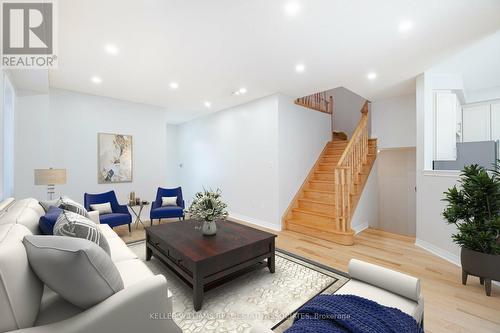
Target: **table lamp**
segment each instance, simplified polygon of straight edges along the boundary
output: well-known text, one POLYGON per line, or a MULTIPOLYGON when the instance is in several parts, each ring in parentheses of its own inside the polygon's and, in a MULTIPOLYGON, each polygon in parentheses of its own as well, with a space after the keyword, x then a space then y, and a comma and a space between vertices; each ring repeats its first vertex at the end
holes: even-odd
POLYGON ((35 169, 34 171, 35 185, 47 185, 47 192, 49 200, 52 200, 55 190, 55 185, 66 184, 66 169, 56 169, 51 168, 47 169, 35 169))

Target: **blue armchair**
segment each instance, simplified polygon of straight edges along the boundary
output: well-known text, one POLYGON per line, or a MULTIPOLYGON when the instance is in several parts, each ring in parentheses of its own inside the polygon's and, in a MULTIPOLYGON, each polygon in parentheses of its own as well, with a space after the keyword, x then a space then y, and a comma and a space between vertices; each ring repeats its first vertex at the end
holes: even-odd
POLYGON ((181 187, 170 189, 163 188, 159 187, 157 191, 156 199, 152 202, 151 206, 150 215, 151 225, 154 218, 155 219, 159 219, 161 223, 161 218, 179 218, 179 220, 184 219, 184 213, 185 203, 182 196, 182 191, 181 187), (162 197, 177 197, 177 206, 166 206, 162 207, 162 197))
POLYGON ((99 194, 94 194, 84 193, 84 205, 87 210, 91 211, 90 205, 96 204, 100 204, 109 202, 111 205, 112 213, 108 214, 104 214, 99 216, 100 222, 110 225, 111 228, 118 226, 128 224, 129 232, 131 232, 132 217, 126 205, 120 205, 117 200, 116 195, 114 191, 111 191, 99 194))

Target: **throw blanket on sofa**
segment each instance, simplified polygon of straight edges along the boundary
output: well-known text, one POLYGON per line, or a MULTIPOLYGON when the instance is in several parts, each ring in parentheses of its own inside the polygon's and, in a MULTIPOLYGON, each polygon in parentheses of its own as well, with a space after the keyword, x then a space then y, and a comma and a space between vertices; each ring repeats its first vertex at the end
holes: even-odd
POLYGON ((307 332, 316 333, 417 333, 423 333, 422 329, 414 318, 398 309, 383 306, 373 301, 360 297, 352 295, 318 295, 299 309, 296 316, 293 326, 288 329, 285 333, 303 333, 307 332))

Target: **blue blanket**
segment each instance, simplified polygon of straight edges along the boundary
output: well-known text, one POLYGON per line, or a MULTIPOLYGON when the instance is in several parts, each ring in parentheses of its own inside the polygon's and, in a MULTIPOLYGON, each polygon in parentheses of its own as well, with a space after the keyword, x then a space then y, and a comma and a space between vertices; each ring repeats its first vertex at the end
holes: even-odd
POLYGON ((423 333, 423 330, 414 318, 398 309, 383 306, 373 301, 360 297, 352 295, 318 295, 299 309, 296 315, 293 326, 288 329, 285 333, 304 333, 308 332, 315 333, 392 333, 423 333))

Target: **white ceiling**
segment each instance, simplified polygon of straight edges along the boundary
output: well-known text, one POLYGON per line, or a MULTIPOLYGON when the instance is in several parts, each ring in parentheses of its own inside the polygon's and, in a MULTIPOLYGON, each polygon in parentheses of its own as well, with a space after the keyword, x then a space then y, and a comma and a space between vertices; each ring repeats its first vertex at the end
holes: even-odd
POLYGON ((134 0, 58 0, 59 20, 59 68, 50 71, 50 86, 165 107, 172 122, 181 122, 206 113, 216 111, 277 92, 299 96, 340 86, 344 86, 370 99, 406 92, 413 87, 411 78, 473 41, 500 28, 500 0, 296 0, 301 8, 295 17, 286 16, 283 9, 290 0, 134 0), (402 19, 414 21, 414 29, 403 35, 397 30, 402 19), (119 47, 119 55, 109 55, 103 49, 109 42, 119 47), (231 96, 231 92, 245 86, 249 92, 243 96, 231 96), (306 66, 305 72, 299 75, 294 69, 299 61, 306 66), (369 71, 377 72, 378 78, 372 82, 365 78, 369 71), (96 85, 89 80, 94 74, 102 78, 102 84, 96 85), (180 84, 175 92, 168 87, 172 80, 180 84), (212 109, 203 107, 206 100, 211 101, 212 109))
POLYGON ((465 92, 470 95, 474 95, 474 92, 489 90, 496 88, 500 90, 500 30, 495 33, 484 38, 474 43, 465 49, 432 68, 434 72, 457 73, 462 75, 465 92))

